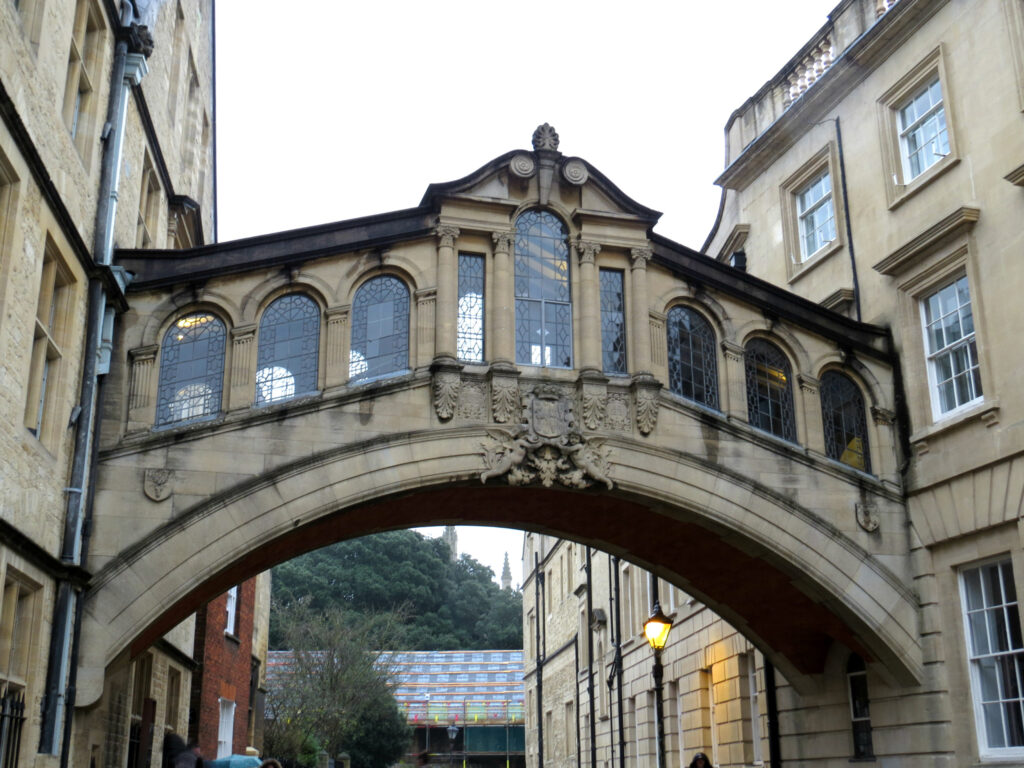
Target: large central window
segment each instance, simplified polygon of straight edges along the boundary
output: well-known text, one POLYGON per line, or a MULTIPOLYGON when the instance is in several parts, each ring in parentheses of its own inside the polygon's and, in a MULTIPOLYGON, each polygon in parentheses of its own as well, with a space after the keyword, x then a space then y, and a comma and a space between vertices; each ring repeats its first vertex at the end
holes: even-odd
POLYGON ((572 367, 572 324, 569 273, 568 242, 564 225, 553 215, 544 211, 528 211, 520 216, 516 221, 515 264, 516 360, 517 364, 568 368, 572 367))

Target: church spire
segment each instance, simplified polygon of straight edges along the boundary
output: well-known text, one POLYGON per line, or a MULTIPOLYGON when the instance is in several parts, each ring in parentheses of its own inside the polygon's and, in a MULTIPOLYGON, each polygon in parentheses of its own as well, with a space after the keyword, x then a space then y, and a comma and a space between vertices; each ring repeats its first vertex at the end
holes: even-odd
POLYGON ((512 579, 508 556, 506 551, 504 558, 504 562, 501 577, 501 583, 502 589, 511 590, 512 586, 512 579))

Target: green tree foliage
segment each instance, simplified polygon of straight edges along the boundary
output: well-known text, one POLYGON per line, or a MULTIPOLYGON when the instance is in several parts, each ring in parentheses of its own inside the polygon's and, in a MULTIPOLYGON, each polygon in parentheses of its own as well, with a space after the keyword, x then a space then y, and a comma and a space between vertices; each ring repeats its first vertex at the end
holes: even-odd
POLYGON ((403 619, 399 614, 375 614, 355 619, 340 612, 313 610, 308 600, 295 600, 281 610, 284 641, 292 648, 291 660, 286 668, 279 668, 269 681, 264 744, 266 754, 282 758, 286 763, 313 766, 320 749, 333 756, 345 751, 351 756, 353 768, 384 768, 394 763, 407 751, 412 733, 391 695, 389 670, 380 666, 377 654, 368 648, 393 649, 392 640, 403 619))
MULTIPOLYGON (((352 618, 397 610, 407 618, 396 630, 395 646, 407 650, 472 650, 522 647, 522 593, 500 588, 494 581, 493 571, 466 554, 452 563, 447 545, 440 539, 427 538, 412 530, 402 530, 373 535, 335 544, 301 556, 273 568, 273 598, 275 605, 283 607, 304 599, 312 611, 336 610, 352 618)), ((283 615, 276 609, 271 614, 270 648, 287 648, 283 615)))

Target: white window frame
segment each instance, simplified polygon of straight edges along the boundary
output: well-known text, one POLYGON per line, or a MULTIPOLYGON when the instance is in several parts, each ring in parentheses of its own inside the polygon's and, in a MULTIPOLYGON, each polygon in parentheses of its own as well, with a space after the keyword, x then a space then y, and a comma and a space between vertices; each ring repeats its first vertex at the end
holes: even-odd
POLYGON ((226 594, 227 598, 226 603, 226 619, 225 634, 233 636, 237 636, 238 608, 238 587, 237 585, 230 588, 226 594))
POLYGON ((234 720, 235 710, 236 706, 234 701, 221 698, 219 700, 219 711, 218 734, 217 749, 216 760, 229 756, 232 752, 234 720))
MULTIPOLYGON (((960 273, 930 290, 919 299, 922 334, 932 408, 933 420, 945 419, 983 401, 983 387, 980 381, 981 376, 980 353, 977 346, 976 327, 973 322, 973 299, 970 292, 970 281, 966 274, 960 273), (958 303, 956 309, 941 316, 946 317, 956 312, 961 323, 966 309, 972 319, 971 333, 963 333, 958 339, 937 349, 932 349, 932 339, 929 331, 928 304, 930 300, 949 287, 958 285, 962 281, 966 284, 968 300, 966 304, 958 303), (968 368, 960 373, 967 374, 967 380, 972 396, 948 409, 943 410, 940 386, 948 380, 939 378, 938 366, 941 360, 952 357, 961 348, 968 349, 968 368), (974 361, 971 365, 970 351, 973 345, 974 361), (977 372, 978 384, 974 382, 973 371, 977 372)), ((932 323, 937 323, 940 318, 935 318, 932 323)), ((953 380, 958 375, 954 370, 953 380)))
POLYGON ((822 172, 817 174, 807 183, 795 192, 798 226, 800 262, 806 262, 833 243, 837 237, 837 231, 832 180, 830 169, 826 167, 822 172), (823 226, 830 227, 831 233, 829 239, 817 239, 822 227, 817 226, 815 214, 827 207, 829 214, 823 226), (816 187, 822 180, 827 180, 827 190, 804 207, 804 197, 816 187), (814 233, 816 246, 812 252, 808 247, 808 236, 814 233))
POLYGON ((951 149, 943 95, 943 84, 937 72, 895 107, 904 184, 910 183, 950 154, 951 149), (928 106, 927 110, 908 124, 904 123, 903 111, 923 95, 929 94, 936 85, 938 89, 938 100, 928 106), (917 150, 911 151, 910 138, 922 136, 935 122, 941 122, 941 127, 935 127, 934 136, 921 143, 917 150), (911 165, 911 157, 916 154, 923 158, 927 147, 931 147, 929 154, 931 162, 921 167, 915 173, 911 165))
MULTIPOLYGON (((979 670, 980 662, 985 659, 1017 657, 1017 667, 1024 667, 1024 642, 1020 648, 1002 652, 978 654, 974 653, 970 620, 971 614, 979 611, 969 611, 966 582, 969 574, 989 568, 996 567, 1000 573, 1003 595, 1007 592, 1002 565, 1010 565, 1011 582, 1015 582, 1014 570, 1009 555, 960 568, 959 574, 965 650, 969 672, 975 727, 979 756, 983 758, 1016 759, 1024 758, 1024 745, 1012 747, 989 747, 988 742, 988 732, 985 719, 979 670)), ((989 611, 1001 608, 1008 613, 1012 610, 1017 616, 1018 632, 1021 632, 1018 598, 1011 602, 985 604, 981 610, 989 611)), ((1024 691, 1017 700, 1020 707, 1024 707, 1024 691)), ((1016 584, 1012 583, 1015 599, 1017 594, 1016 584)), ((1018 670, 1018 677, 1023 673, 1018 670)), ((1012 642, 1012 635, 1008 640, 1012 642)))

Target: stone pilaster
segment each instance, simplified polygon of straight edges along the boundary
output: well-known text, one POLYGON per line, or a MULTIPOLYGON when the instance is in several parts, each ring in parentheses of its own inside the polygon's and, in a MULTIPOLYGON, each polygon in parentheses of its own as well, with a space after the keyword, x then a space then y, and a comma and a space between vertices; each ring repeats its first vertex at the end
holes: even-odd
POLYGON ((580 351, 578 366, 581 370, 602 371, 601 344, 600 288, 597 278, 596 256, 601 250, 600 244, 579 239, 574 245, 579 266, 580 300, 580 351))
POLYGON ((228 410, 235 410, 249 407, 253 404, 255 396, 254 387, 254 371, 256 363, 256 347, 255 342, 257 326, 254 322, 231 329, 232 344, 230 378, 228 385, 228 410))
POLYGON ((797 427, 799 442, 811 450, 823 455, 825 454, 825 442, 818 379, 804 374, 798 374, 796 378, 799 386, 799 393, 803 417, 797 427))
POLYGON ((653 255, 653 250, 648 247, 631 249, 631 308, 630 317, 632 329, 632 351, 630 368, 634 375, 650 374, 651 369, 651 348, 649 322, 649 306, 646 267, 653 255))
MULTIPOLYGON (((415 292, 416 310, 416 331, 415 346, 411 348, 410 353, 414 355, 411 361, 413 367, 419 369, 429 367, 435 357, 435 336, 437 312, 437 289, 424 289, 415 292)), ((454 361, 454 355, 447 357, 454 361)))
POLYGON ((131 367, 129 396, 128 427, 129 431, 151 427, 155 422, 155 390, 157 385, 154 375, 158 350, 157 344, 130 350, 128 354, 131 367))
POLYGON ((494 245, 493 278, 494 285, 491 294, 493 304, 492 315, 493 319, 490 339, 492 352, 491 356, 492 362, 514 364, 514 330, 515 326, 514 309, 514 290, 511 253, 514 240, 514 233, 510 231, 492 233, 494 245))
POLYGON ((344 385, 349 379, 349 356, 350 344, 349 331, 350 305, 329 307, 326 311, 326 369, 324 373, 325 389, 344 385))
POLYGON ((748 420, 748 411, 746 399, 746 385, 744 361, 744 348, 734 342, 723 340, 721 344, 725 366, 725 370, 719 380, 727 382, 727 386, 720 394, 722 411, 732 418, 744 421, 748 420))
POLYGON ((443 224, 436 228, 435 233, 439 239, 437 249, 437 278, 434 331, 434 358, 455 360, 457 348, 456 334, 457 312, 457 270, 455 254, 455 242, 461 232, 457 227, 443 224))

